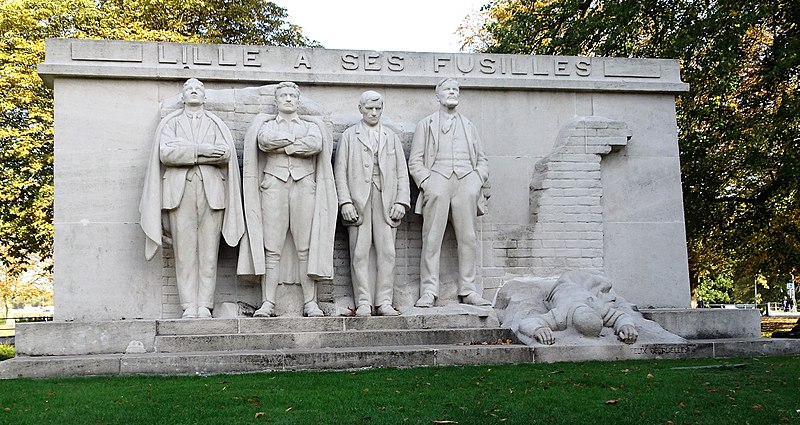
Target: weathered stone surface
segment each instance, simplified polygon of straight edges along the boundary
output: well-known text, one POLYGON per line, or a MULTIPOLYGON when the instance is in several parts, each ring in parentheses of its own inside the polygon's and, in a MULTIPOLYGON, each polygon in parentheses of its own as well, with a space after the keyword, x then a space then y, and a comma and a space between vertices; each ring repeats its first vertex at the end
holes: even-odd
POLYGON ((230 334, 239 332, 239 319, 200 319, 196 320, 160 320, 156 321, 157 335, 182 335, 213 334, 230 334))
POLYGON ((505 364, 528 363, 533 360, 533 348, 508 345, 452 346, 433 344, 421 346, 399 346, 364 348, 327 348, 312 350, 276 350, 256 352, 220 352, 171 354, 161 353, 75 357, 64 356, 45 358, 17 358, 0 363, 0 378, 111 375, 207 375, 229 373, 261 372, 295 370, 337 370, 363 368, 433 366, 479 364, 505 364))
POLYGON ((172 353, 203 351, 235 351, 258 350, 334 348, 349 347, 369 347, 436 344, 470 344, 495 343, 515 338, 508 329, 490 328, 465 328, 461 329, 431 329, 364 331, 330 332, 311 332, 250 334, 172 336, 156 336, 156 348, 157 352, 172 353))
POLYGON ((758 338, 760 334, 760 312, 755 309, 640 309, 643 316, 658 323, 667 330, 688 339, 742 338, 758 338))
POLYGON ((18 356, 57 356, 89 354, 124 353, 131 341, 141 341, 146 351, 151 352, 155 349, 156 322, 152 320, 131 320, 129 321, 80 322, 42 322, 17 324, 16 331, 16 351, 18 356))
POLYGON ((718 339, 714 340, 696 340, 682 344, 649 344, 590 346, 575 345, 530 347, 519 345, 472 345, 452 346, 440 345, 340 348, 327 348, 312 350, 279 350, 252 352, 163 353, 112 355, 33 357, 20 357, 0 362, 0 378, 112 375, 195 375, 292 370, 312 370, 368 368, 373 367, 403 367, 472 364, 510 364, 535 362, 550 363, 565 361, 700 358, 716 358, 770 355, 800 355, 800 340, 762 339, 718 339))
POLYGON ((120 365, 119 356, 111 355, 82 355, 80 356, 36 357, 17 357, 0 363, 0 378, 4 379, 23 378, 39 378, 81 376, 120 375, 120 365))

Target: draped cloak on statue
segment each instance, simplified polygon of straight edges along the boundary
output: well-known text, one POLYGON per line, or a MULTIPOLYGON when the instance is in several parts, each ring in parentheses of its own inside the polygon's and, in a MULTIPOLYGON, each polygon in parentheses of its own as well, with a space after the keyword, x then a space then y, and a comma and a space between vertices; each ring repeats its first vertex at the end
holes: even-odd
MULTIPOLYGON (((145 245, 145 256, 147 260, 152 259, 162 243, 163 226, 162 221, 162 199, 164 167, 160 160, 160 135, 166 123, 184 113, 185 109, 181 108, 165 116, 160 122, 156 130, 148 163, 139 211, 141 215, 140 224, 146 236, 145 245)), ((227 125, 218 117, 214 114, 204 110, 203 112, 214 124, 218 126, 231 153, 228 163, 223 171, 226 176, 227 189, 226 202, 221 233, 227 245, 233 247, 237 245, 245 232, 245 226, 242 209, 242 198, 239 184, 240 176, 238 161, 232 135, 227 125)))
MULTIPOLYGON (((333 263, 333 252, 334 236, 338 206, 331 161, 333 140, 331 133, 320 117, 304 116, 300 119, 313 123, 319 127, 323 140, 322 151, 315 157, 315 177, 316 185, 314 215, 312 220, 308 267, 308 276, 315 280, 332 280, 334 274, 333 263)), ((262 218, 260 185, 262 180, 266 154, 258 148, 257 137, 260 128, 265 122, 275 119, 276 114, 258 114, 245 134, 243 158, 243 191, 246 232, 239 249, 237 274, 245 276, 250 275, 260 276, 265 274, 265 250, 263 238, 263 226, 270 226, 262 218)), ((300 281, 297 275, 297 257, 292 238, 288 238, 281 255, 280 274, 280 281, 286 283, 295 283, 300 281)))

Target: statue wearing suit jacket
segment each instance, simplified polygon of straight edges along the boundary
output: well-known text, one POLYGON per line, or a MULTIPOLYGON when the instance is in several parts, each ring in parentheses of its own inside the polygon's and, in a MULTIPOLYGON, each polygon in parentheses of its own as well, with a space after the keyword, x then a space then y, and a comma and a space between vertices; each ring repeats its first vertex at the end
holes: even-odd
POLYGON ((432 307, 439 294, 439 279, 441 246, 447 222, 451 221, 456 235, 459 267, 458 295, 462 303, 483 306, 492 305, 477 293, 476 278, 477 245, 476 216, 481 213, 481 189, 488 184, 488 162, 481 146, 480 138, 473 124, 456 110, 459 100, 459 83, 449 77, 436 85, 436 95, 440 105, 439 110, 421 120, 416 127, 408 162, 409 171, 420 189, 420 195, 414 211, 423 215, 420 297, 415 306, 420 307, 432 307))
POLYGON ((182 96, 184 108, 168 115, 162 119, 157 129, 140 207, 142 227, 147 237, 145 256, 151 260, 161 243, 162 237, 161 210, 167 211, 174 254, 178 291, 184 318, 211 318, 216 280, 220 233, 230 247, 237 245, 244 232, 238 162, 231 132, 223 121, 215 115, 204 110, 205 94, 203 83, 196 79, 189 79, 184 84, 182 96))
POLYGON ((410 190, 408 173, 402 145, 397 135, 380 123, 383 106, 383 98, 378 92, 365 91, 360 98, 359 109, 363 117, 361 121, 344 132, 338 147, 334 167, 335 182, 344 225, 348 226, 351 261, 351 272, 357 316, 371 316, 373 305, 377 315, 398 315, 392 305, 394 278, 396 228, 410 206, 410 190), (373 289, 369 281, 369 266, 370 250, 374 246, 376 254, 377 278, 373 289))

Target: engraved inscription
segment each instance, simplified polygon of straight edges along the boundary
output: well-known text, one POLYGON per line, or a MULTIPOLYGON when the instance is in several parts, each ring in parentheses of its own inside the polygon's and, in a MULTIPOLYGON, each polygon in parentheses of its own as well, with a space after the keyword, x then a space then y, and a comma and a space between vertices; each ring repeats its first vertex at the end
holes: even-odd
POLYGON ((359 70, 370 71, 380 71, 387 68, 389 71, 398 72, 404 70, 404 57, 396 54, 384 54, 377 52, 368 52, 364 53, 348 52, 341 55, 341 63, 342 69, 349 71, 355 71, 359 70))
POLYGON ((679 355, 688 354, 693 351, 693 346, 687 345, 667 345, 653 344, 651 345, 631 346, 631 353, 635 355, 652 355, 656 356, 671 355, 679 355))
POLYGON ((158 54, 157 61, 161 64, 173 64, 207 66, 219 65, 220 66, 250 66, 261 67, 259 56, 261 52, 258 48, 233 47, 219 46, 215 48, 216 52, 204 46, 175 45, 167 44, 159 44, 157 50, 158 54))
POLYGON ((587 77, 591 75, 592 69, 591 58, 562 58, 527 56, 496 57, 465 55, 439 54, 433 56, 433 73, 440 73, 455 70, 462 74, 479 73, 486 75, 513 76, 543 76, 566 77, 572 76, 587 77))
POLYGON ((305 71, 340 78, 345 74, 371 76, 407 73, 411 78, 438 77, 461 77, 487 79, 493 78, 527 80, 596 80, 600 82, 607 77, 664 80, 674 78, 672 63, 654 60, 619 58, 597 58, 561 56, 512 55, 473 53, 415 53, 349 50, 333 51, 304 48, 291 51, 281 47, 197 44, 130 42, 104 42, 85 40, 70 41, 72 62, 138 62, 150 67, 239 71, 246 71, 250 68, 265 68, 265 72, 305 71))

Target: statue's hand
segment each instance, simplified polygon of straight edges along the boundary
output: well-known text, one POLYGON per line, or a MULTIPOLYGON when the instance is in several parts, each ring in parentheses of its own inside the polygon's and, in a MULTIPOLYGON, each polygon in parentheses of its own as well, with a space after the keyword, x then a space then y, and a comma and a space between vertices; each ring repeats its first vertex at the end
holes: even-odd
POLYGON ((540 327, 533 332, 533 337, 539 342, 546 345, 550 345, 554 344, 555 340, 554 336, 551 329, 547 327, 540 327))
POLYGON ((635 343, 638 337, 638 333, 633 325, 623 325, 620 329, 618 333, 618 338, 623 342, 627 344, 631 344, 635 343))
POLYGON ((344 220, 348 222, 354 222, 358 220, 358 214, 356 209, 352 203, 347 203, 349 204, 344 204, 341 208, 341 214, 344 220))
POLYGON ((269 136, 270 140, 275 144, 285 146, 292 144, 294 139, 294 135, 292 132, 282 131, 273 131, 269 136))
POLYGON ((202 144, 197 147, 198 156, 206 157, 211 158, 219 158, 225 155, 227 151, 226 147, 222 145, 202 144))
POLYGON ((402 219, 406 212, 406 210, 404 206, 400 204, 396 203, 392 206, 392 207, 390 211, 389 216, 391 219, 396 221, 402 219))

